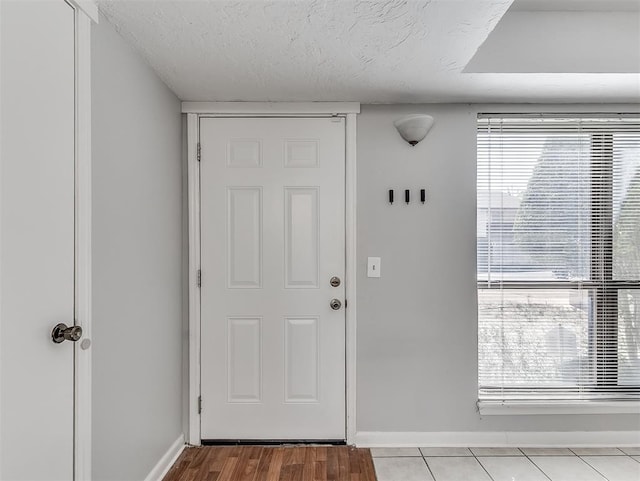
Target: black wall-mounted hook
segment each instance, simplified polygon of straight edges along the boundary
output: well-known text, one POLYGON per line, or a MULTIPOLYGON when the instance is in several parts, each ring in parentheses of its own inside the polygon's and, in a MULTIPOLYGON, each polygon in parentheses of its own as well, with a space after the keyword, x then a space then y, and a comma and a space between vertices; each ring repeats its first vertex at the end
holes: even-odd
POLYGON ((408 190, 405 190, 405 201, 408 205, 410 202, 410 190, 406 189, 408 190))
POLYGON ((426 191, 425 189, 421 189, 420 192, 420 197, 421 203, 423 203, 424 204, 426 200, 426 191))
POLYGON ((389 203, 392 204, 393 204, 394 200, 394 190, 392 189, 391 188, 388 192, 389 199, 389 203))

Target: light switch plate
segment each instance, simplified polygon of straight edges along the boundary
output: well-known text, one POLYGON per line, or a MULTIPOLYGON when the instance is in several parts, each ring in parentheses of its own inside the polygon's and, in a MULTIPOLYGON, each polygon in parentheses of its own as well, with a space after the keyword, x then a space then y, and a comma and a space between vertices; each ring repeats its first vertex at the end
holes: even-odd
POLYGON ((368 257, 368 270, 367 275, 368 277, 379 278, 381 275, 381 257, 368 257))

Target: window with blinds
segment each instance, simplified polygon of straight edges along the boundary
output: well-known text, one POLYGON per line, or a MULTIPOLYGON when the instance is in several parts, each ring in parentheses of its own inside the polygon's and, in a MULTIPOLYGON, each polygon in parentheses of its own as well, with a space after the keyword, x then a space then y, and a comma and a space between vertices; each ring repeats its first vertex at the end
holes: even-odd
POLYGON ((616 401, 640 399, 640 115, 583 115, 480 115, 478 119, 477 148, 477 248, 479 395, 480 401, 616 401))

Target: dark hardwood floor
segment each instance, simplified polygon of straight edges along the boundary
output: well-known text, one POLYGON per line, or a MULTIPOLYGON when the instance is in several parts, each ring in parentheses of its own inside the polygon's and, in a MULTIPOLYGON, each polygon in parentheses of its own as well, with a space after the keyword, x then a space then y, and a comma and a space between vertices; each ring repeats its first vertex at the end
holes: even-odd
POLYGON ((164 481, 376 481, 374 467, 369 449, 360 449, 347 446, 207 446, 186 448, 164 479, 164 481))

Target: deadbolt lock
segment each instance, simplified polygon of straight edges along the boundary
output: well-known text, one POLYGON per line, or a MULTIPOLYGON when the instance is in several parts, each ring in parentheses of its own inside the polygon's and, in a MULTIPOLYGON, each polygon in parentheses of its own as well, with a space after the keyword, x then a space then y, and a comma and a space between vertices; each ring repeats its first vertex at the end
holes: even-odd
POLYGON ((340 286, 341 282, 340 278, 336 276, 335 276, 330 279, 330 284, 332 287, 336 287, 340 286))

